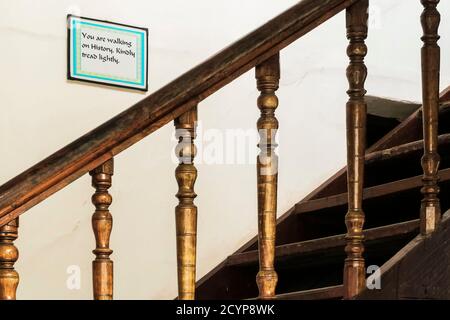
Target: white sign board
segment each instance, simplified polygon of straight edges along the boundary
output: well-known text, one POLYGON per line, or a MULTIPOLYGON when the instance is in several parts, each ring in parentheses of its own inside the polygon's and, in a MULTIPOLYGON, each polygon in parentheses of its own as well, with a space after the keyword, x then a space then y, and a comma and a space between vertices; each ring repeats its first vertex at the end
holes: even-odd
POLYGON ((93 82, 147 91, 148 29, 114 23, 69 15, 68 20, 68 79, 93 82))

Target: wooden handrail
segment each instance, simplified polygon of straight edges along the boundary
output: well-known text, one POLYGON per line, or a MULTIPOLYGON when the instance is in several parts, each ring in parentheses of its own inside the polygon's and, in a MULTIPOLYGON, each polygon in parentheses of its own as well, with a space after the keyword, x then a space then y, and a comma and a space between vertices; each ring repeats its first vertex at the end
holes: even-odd
POLYGON ((338 13, 360 0, 303 0, 294 6, 178 78, 123 112, 86 134, 6 183, 0 186, 0 226, 4 225, 30 208, 111 158, 182 114, 216 91, 265 60, 338 13))

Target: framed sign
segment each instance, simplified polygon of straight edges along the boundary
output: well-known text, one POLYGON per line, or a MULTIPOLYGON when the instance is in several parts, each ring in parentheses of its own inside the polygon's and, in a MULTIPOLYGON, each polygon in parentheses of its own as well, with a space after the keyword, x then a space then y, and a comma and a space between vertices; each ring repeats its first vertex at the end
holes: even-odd
POLYGON ((68 35, 68 79, 92 82, 147 91, 148 87, 147 73, 148 69, 148 29, 76 16, 67 15, 68 35))

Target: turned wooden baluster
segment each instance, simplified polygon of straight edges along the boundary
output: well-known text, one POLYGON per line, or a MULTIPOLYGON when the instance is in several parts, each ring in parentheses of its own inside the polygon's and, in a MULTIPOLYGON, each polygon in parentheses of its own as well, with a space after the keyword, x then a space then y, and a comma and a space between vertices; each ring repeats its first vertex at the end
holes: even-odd
POLYGON ((96 208, 95 212, 92 217, 92 225, 96 241, 96 247, 93 251, 96 257, 92 264, 93 270, 93 294, 95 300, 109 300, 113 299, 113 262, 109 257, 113 251, 109 248, 109 244, 113 221, 109 208, 112 202, 112 198, 108 191, 112 184, 113 166, 113 159, 110 159, 95 169, 90 172, 92 179, 92 185, 96 190, 92 198, 92 202, 96 208))
POLYGON ((438 180, 439 182, 438 172, 440 157, 438 153, 438 125, 439 103, 439 81, 440 59, 440 49, 437 43, 439 38, 438 31, 440 20, 440 15, 436 7, 440 0, 421 0, 424 10, 421 16, 421 22, 423 30, 423 37, 421 38, 424 43, 421 51, 422 67, 422 88, 423 110, 423 122, 424 154, 422 158, 421 163, 424 172, 423 179, 423 185, 421 192, 424 197, 421 203, 421 210, 420 214, 421 220, 421 233, 425 235, 434 231, 438 225, 441 217, 440 209, 438 180))
POLYGON ((362 0, 346 9, 346 17, 347 37, 350 41, 346 51, 351 61, 346 71, 349 84, 349 100, 346 105, 347 121, 347 174, 348 196, 348 211, 345 218, 347 230, 345 251, 347 255, 344 267, 344 298, 350 298, 361 292, 365 285, 365 265, 363 255, 364 249, 363 238, 364 213, 362 209, 362 204, 366 126, 366 105, 364 96, 366 92, 364 85, 367 74, 367 69, 364 63, 364 58, 367 52, 367 48, 364 42, 367 36, 368 0, 362 0))
POLYGON ((19 281, 19 275, 14 268, 14 264, 18 259, 19 254, 17 249, 13 242, 18 238, 18 232, 19 222, 17 218, 0 228, 0 300, 16 300, 16 292, 19 281))
POLYGON ((278 53, 256 67, 257 88, 261 92, 257 102, 261 115, 257 122, 260 139, 258 146, 260 150, 257 160, 258 207, 258 230, 259 264, 260 268, 256 278, 260 299, 271 299, 275 297, 275 291, 278 279, 277 273, 274 268, 275 250, 276 222, 277 198, 277 183, 278 157, 275 151, 277 144, 275 140, 276 132, 278 128, 278 121, 275 116, 275 110, 278 105, 278 99, 274 92, 278 89, 280 75, 279 56, 278 53))
POLYGON ((179 141, 177 146, 175 152, 179 160, 179 164, 176 169, 175 174, 179 189, 176 196, 179 200, 179 204, 175 207, 176 225, 177 248, 178 286, 178 299, 183 300, 191 300, 195 299, 196 261, 197 208, 194 204, 194 199, 196 195, 194 191, 194 186, 197 176, 197 170, 193 163, 196 152, 194 141, 196 134, 197 112, 197 107, 195 107, 175 119, 176 135, 179 141))

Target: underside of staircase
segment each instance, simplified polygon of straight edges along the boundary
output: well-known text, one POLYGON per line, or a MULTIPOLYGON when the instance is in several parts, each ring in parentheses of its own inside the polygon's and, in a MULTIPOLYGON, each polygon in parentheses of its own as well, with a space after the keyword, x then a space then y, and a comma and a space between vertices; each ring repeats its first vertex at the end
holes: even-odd
MULTIPOLYGON (((366 267, 373 265, 381 267, 383 285, 380 290, 367 290, 360 295, 364 299, 417 297, 426 298, 445 297, 445 289, 426 290, 427 286, 439 287, 439 283, 423 280, 421 294, 417 294, 410 288, 403 286, 401 297, 395 288, 399 288, 398 265, 407 266, 401 261, 412 252, 421 251, 415 246, 426 246, 432 237, 440 237, 446 232, 446 222, 430 239, 419 236, 419 208, 421 199, 422 171, 420 160, 423 154, 421 105, 374 97, 368 97, 366 170, 364 183, 365 241, 365 256, 366 267)), ((275 265, 279 278, 276 292, 278 299, 343 299, 343 270, 346 227, 343 220, 347 210, 347 185, 346 168, 343 168, 279 218, 277 222, 276 258, 275 265)), ((257 236, 230 256, 197 282, 197 299, 255 299, 258 295, 255 277, 259 269, 257 236)), ((442 93, 439 120, 439 136, 441 205, 442 213, 450 208, 450 95, 448 90, 442 93)), ((440 269, 448 267, 423 262, 428 269, 420 270, 421 274, 433 271, 433 267, 440 269)), ((416 262, 423 258, 416 252, 416 262)), ((444 250, 445 245, 440 245, 439 249, 444 250)), ((432 251, 435 256, 444 256, 432 251)), ((410 267, 414 269, 414 262, 410 267)))

